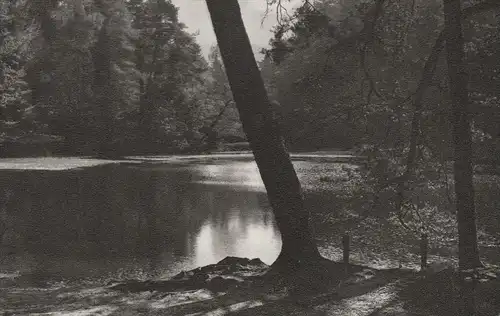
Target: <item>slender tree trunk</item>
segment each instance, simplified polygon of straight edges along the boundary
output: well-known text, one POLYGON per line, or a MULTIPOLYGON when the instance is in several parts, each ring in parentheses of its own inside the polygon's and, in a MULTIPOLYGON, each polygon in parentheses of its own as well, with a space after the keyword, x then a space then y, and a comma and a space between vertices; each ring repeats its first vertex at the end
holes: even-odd
POLYGON ((140 114, 139 121, 142 146, 143 153, 155 153, 158 149, 155 141, 157 137, 156 128, 154 122, 154 118, 157 114, 157 107, 158 93, 155 81, 156 76, 158 72, 156 65, 160 47, 158 41, 154 45, 151 64, 155 70, 153 72, 149 72, 146 80, 142 82, 143 86, 141 93, 140 114))
MULTIPOLYGON (((414 174, 417 163, 417 148, 420 137, 420 129, 424 96, 426 91, 432 83, 436 66, 439 60, 440 55, 444 48, 444 43, 445 39, 444 32, 441 32, 436 41, 429 56, 428 56, 417 88, 413 100, 414 111, 411 123, 410 132, 409 149, 406 161, 406 168, 400 179, 398 179, 396 202, 396 211, 401 214, 403 203, 405 200, 405 193, 414 174)), ((400 219, 402 224, 403 224, 401 217, 400 219)))
MULTIPOLYGON (((149 77, 144 79, 141 75, 139 79, 139 95, 140 95, 138 116, 137 121, 137 137, 136 142, 138 152, 142 154, 146 154, 150 148, 150 144, 147 140, 147 135, 150 134, 148 128, 146 127, 147 123, 145 119, 145 114, 147 110, 147 106, 146 106, 149 102, 147 91, 149 90, 149 77)), ((136 64, 137 70, 143 75, 145 71, 145 63, 144 48, 142 45, 137 47, 135 53, 137 61, 136 64)))
MULTIPOLYGON (((50 2, 42 4, 42 6, 34 9, 40 10, 39 14, 36 18, 40 26, 41 35, 45 42, 43 47, 47 48, 43 61, 39 65, 41 68, 43 74, 52 76, 55 66, 50 55, 53 41, 55 40, 57 30, 55 21, 52 17, 52 12, 57 6, 57 1, 50 1, 50 2)), ((52 107, 53 103, 51 96, 53 95, 55 87, 51 77, 49 77, 49 81, 44 81, 42 82, 40 77, 38 77, 35 84, 32 87, 32 97, 34 103, 41 103, 52 107)), ((47 122, 51 121, 52 119, 49 114, 49 110, 48 107, 41 109, 41 117, 42 121, 47 122)), ((57 134, 57 129, 53 123, 49 125, 48 132, 50 133, 57 134)), ((33 7, 40 3, 32 2, 33 7)))
POLYGON ((94 77, 94 93, 97 95, 96 100, 99 111, 99 121, 97 125, 98 141, 98 157, 109 157, 113 156, 113 149, 111 145, 113 139, 114 129, 114 121, 112 113, 113 105, 113 92, 109 90, 111 78, 111 45, 107 31, 110 21, 109 16, 104 22, 99 34, 98 40, 96 44, 94 59, 94 68, 95 72, 94 77))
POLYGON ((461 269, 467 269, 477 267, 481 265, 478 252, 475 213, 473 180, 472 163, 472 143, 469 111, 468 107, 469 101, 467 88, 468 80, 464 64, 464 41, 462 31, 462 13, 460 0, 444 0, 445 34, 449 81, 452 105, 451 119, 453 127, 454 149, 454 171, 459 239, 459 265, 461 269))
POLYGON ((157 101, 155 99, 153 90, 155 90, 153 81, 151 74, 147 79, 146 83, 143 83, 143 92, 141 96, 139 116, 140 138, 142 145, 142 153, 147 154, 153 153, 156 150, 155 141, 156 136, 154 132, 154 117, 156 113, 153 103, 157 101))
POLYGON ((288 153, 285 148, 276 123, 272 116, 270 102, 251 47, 242 19, 239 5, 237 0, 206 0, 235 103, 238 109, 244 130, 251 147, 268 195, 282 239, 282 247, 280 255, 273 266, 287 268, 296 267, 307 262, 317 261, 321 258, 317 249, 310 227, 310 215, 304 206, 300 184, 288 153))
MULTIPOLYGON (((423 104, 424 97, 427 89, 431 86, 435 71, 436 66, 439 60, 441 54, 444 49, 445 39, 445 31, 442 31, 439 35, 426 61, 415 95, 413 99, 414 113, 411 124, 410 133, 409 150, 406 161, 406 169, 400 181, 400 184, 398 190, 399 200, 398 205, 401 205, 406 184, 405 183, 413 176, 413 172, 416 166, 417 150, 420 134, 420 128, 423 104)), ((500 2, 496 0, 489 0, 462 10, 462 19, 469 18, 477 14, 500 7, 500 2)))

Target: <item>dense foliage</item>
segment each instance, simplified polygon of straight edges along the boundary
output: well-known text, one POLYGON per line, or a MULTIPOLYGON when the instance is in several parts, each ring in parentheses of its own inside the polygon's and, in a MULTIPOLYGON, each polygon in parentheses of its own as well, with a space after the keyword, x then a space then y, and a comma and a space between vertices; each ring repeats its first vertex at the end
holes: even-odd
MULTIPOLYGON (((331 218, 341 226, 345 225, 344 217, 352 221, 352 209, 357 213, 352 230, 373 250, 375 245, 387 245, 386 250, 399 249, 394 243, 407 245, 416 242, 422 233, 430 234, 435 247, 453 247, 457 244, 452 166, 454 149, 449 81, 442 34, 444 26, 442 1, 342 1, 318 0, 307 1, 291 15, 282 14, 261 67, 269 92, 278 102, 275 109, 279 114, 286 139, 292 149, 351 148, 368 157, 367 169, 350 174, 347 182, 349 202, 331 218), (365 240, 366 233, 362 230, 376 230, 384 241, 365 240)), ((470 112, 472 116, 473 158, 476 165, 476 203, 480 240, 483 245, 493 243, 491 236, 498 237, 499 219, 493 196, 498 190, 494 174, 499 155, 498 130, 499 109, 498 88, 500 30, 498 5, 489 1, 466 1, 464 9, 465 64, 469 80, 470 112)))
MULTIPOLYGON (((280 110, 286 130, 285 134, 292 146, 299 148, 308 144, 312 147, 356 148, 369 143, 381 148, 397 148, 401 151, 408 141, 409 129, 414 107, 412 100, 419 84, 426 61, 443 26, 442 10, 440 1, 384 1, 379 13, 374 16, 372 1, 337 1, 319 0, 314 2, 309 1, 275 29, 275 36, 271 41, 271 49, 267 50, 267 59, 263 63, 263 73, 270 87, 269 91, 282 106, 280 110)), ((495 17, 495 11, 486 11, 469 17, 465 22, 467 58, 470 75, 471 93, 474 97, 475 123, 475 134, 478 146, 486 151, 485 141, 491 144, 498 132, 495 127, 498 102, 495 80, 498 69, 498 50, 493 49, 498 43, 498 21, 495 17)), ((427 147, 425 152, 434 152, 437 146, 445 153, 449 154, 449 128, 447 120, 448 103, 445 60, 442 55, 436 66, 432 82, 425 91, 422 124, 422 146, 427 147)))
POLYGON ((159 153, 203 150, 206 146, 206 128, 229 128, 229 134, 238 134, 239 128, 231 109, 227 109, 230 119, 220 118, 213 124, 214 120, 230 93, 226 91, 222 93, 213 86, 220 78, 222 69, 215 56, 209 64, 203 57, 194 37, 178 19, 177 8, 168 0, 129 1, 111 0, 22 1, 13 0, 1 4, 0 70, 1 92, 0 141, 3 155, 50 154, 70 154, 108 156, 137 153, 159 153))

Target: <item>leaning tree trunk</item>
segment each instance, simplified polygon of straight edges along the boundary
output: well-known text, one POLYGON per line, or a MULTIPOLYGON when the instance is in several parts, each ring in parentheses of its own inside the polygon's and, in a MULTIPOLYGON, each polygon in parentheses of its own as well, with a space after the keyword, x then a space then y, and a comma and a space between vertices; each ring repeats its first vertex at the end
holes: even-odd
POLYGON ((268 195, 282 239, 282 247, 280 255, 273 265, 275 267, 296 267, 306 262, 316 261, 321 258, 317 249, 310 227, 310 214, 305 208, 300 184, 290 158, 285 148, 276 123, 273 119, 270 102, 251 47, 242 19, 239 5, 237 0, 205 0, 208 7, 235 103, 238 109, 244 131, 247 136, 268 195))
POLYGON ((448 70, 452 108, 451 120, 453 127, 454 151, 454 171, 459 239, 459 265, 462 270, 481 266, 478 251, 475 212, 472 163, 472 144, 470 118, 468 107, 469 103, 467 85, 468 80, 464 65, 464 52, 463 48, 464 42, 462 31, 462 13, 460 0, 444 0, 445 34, 448 70))

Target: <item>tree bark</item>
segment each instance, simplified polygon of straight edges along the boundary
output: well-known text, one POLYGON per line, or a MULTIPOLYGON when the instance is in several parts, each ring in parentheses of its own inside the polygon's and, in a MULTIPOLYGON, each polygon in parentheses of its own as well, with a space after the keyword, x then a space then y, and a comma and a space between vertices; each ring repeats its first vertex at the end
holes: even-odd
MULTIPOLYGON (((423 98, 427 89, 431 86, 437 64, 445 43, 445 31, 441 31, 427 59, 422 72, 421 78, 413 99, 414 113, 412 120, 409 147, 409 152, 407 158, 407 166, 403 177, 403 181, 407 181, 412 175, 416 162, 416 149, 420 132, 420 125, 423 103, 423 98)), ((492 9, 496 9, 500 7, 500 2, 496 0, 488 0, 462 10, 462 20, 492 9)))
MULTIPOLYGON (((423 104, 423 100, 427 89, 431 86, 437 64, 441 54, 444 49, 445 41, 445 31, 441 31, 433 46, 430 54, 427 58, 418 86, 413 98, 414 113, 411 124, 410 131, 409 149, 406 160, 406 168, 401 177, 387 183, 392 184, 395 180, 398 182, 397 191, 396 210, 400 212, 404 199, 404 192, 407 190, 408 184, 412 177, 417 164, 417 147, 421 133, 420 128, 423 104)), ((486 11, 500 8, 500 2, 496 0, 488 0, 462 10, 462 19, 466 19, 486 11)), ((476 114, 478 111, 477 105, 474 109, 476 114)))
MULTIPOLYGON (((405 171, 398 180, 396 202, 396 210, 400 215, 405 198, 404 195, 413 176, 417 163, 417 148, 420 136, 420 127, 422 114, 423 100, 427 89, 431 86, 437 64, 442 51, 444 48, 444 41, 445 37, 443 32, 441 32, 434 45, 430 54, 427 59, 416 91, 413 100, 414 111, 411 123, 410 131, 409 150, 407 155, 405 171)), ((408 228, 405 223, 405 228, 408 228)))
POLYGON ((99 121, 96 127, 97 129, 98 141, 97 156, 101 158, 111 158, 114 154, 111 144, 113 139, 114 129, 114 121, 112 111, 113 101, 112 92, 108 91, 109 83, 111 80, 111 45, 107 31, 110 21, 110 17, 107 17, 104 22, 99 33, 95 49, 94 64, 94 81, 93 86, 94 92, 97 96, 96 100, 99 111, 99 121))
POLYGON ((247 136, 267 192, 270 203, 273 209, 277 225, 281 233, 282 243, 281 254, 272 266, 290 268, 321 259, 310 228, 310 214, 305 208, 300 184, 288 153, 285 148, 277 125, 272 116, 271 105, 250 44, 242 19, 239 5, 237 0, 206 0, 208 8, 232 92, 242 123, 244 131, 247 136))
POLYGON ((477 267, 481 265, 478 252, 475 213, 473 180, 472 161, 472 144, 470 120, 470 116, 468 108, 469 100, 467 87, 468 83, 468 76, 465 71, 464 60, 464 42, 462 30, 462 13, 460 0, 444 0, 445 33, 448 73, 452 106, 451 120, 453 127, 454 151, 454 171, 459 238, 459 265, 461 269, 467 269, 477 267))
MULTIPOLYGON (((157 151, 158 149, 155 143, 155 139, 157 138, 156 127, 154 121, 154 117, 158 115, 157 107, 158 97, 158 93, 155 81, 156 76, 158 73, 157 61, 160 48, 159 43, 155 42, 152 55, 151 65, 154 71, 149 72, 145 81, 141 78, 143 87, 141 94, 139 116, 140 138, 142 141, 142 153, 149 154, 157 151)), ((144 55, 140 56, 144 60, 144 55)), ((144 54, 144 52, 140 53, 144 54)))

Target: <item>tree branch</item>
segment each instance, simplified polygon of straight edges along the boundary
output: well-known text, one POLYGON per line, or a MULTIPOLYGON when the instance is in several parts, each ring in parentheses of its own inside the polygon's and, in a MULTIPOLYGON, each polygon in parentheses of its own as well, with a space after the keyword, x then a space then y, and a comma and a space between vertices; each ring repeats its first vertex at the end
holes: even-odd
MULTIPOLYGON (((420 135, 420 125, 422 113, 423 102, 423 98, 427 89, 432 83, 432 79, 441 53, 444 49, 445 37, 444 31, 441 31, 424 66, 420 82, 415 93, 415 96, 413 104, 414 108, 414 114, 412 119, 410 135, 409 150, 406 161, 406 170, 399 180, 397 210, 400 210, 404 199, 404 191, 406 191, 407 183, 412 176, 416 165, 416 161, 417 147, 420 135)), ((496 0, 488 0, 479 4, 463 9, 462 14, 464 19, 469 18, 474 15, 496 8, 500 8, 500 1, 496 0)))
POLYGON ((371 103, 371 96, 373 93, 380 99, 385 100, 385 99, 378 90, 376 84, 375 79, 371 74, 369 71, 366 63, 367 51, 368 48, 366 42, 361 49, 360 52, 360 60, 361 66, 365 75, 363 82, 368 81, 369 83, 369 92, 367 98, 367 103, 371 103))
MULTIPOLYGON (((368 47, 372 45, 374 40, 376 37, 375 32, 376 24, 382 13, 384 4, 386 0, 376 0, 373 6, 365 15, 363 19, 364 25, 362 29, 356 35, 347 37, 338 41, 333 45, 327 48, 327 64, 329 60, 331 53, 336 49, 347 46, 354 46, 358 41, 362 41, 362 46, 359 51, 360 57, 360 63, 365 75, 365 80, 369 82, 369 87, 370 87, 367 98, 369 102, 373 93, 382 100, 386 100, 381 94, 376 87, 375 79, 373 77, 370 73, 367 66, 366 59, 368 47)), ((326 64, 323 71, 326 71, 326 64)))
POLYGON ((373 8, 369 11, 365 17, 365 24, 361 33, 364 38, 364 42, 361 51, 361 65, 365 74, 366 79, 369 81, 371 94, 373 92, 378 97, 383 100, 385 99, 378 90, 376 86, 376 83, 374 78, 367 68, 366 59, 368 51, 368 47, 372 45, 375 37, 375 32, 376 24, 382 13, 385 0, 376 0, 373 8))
POLYGON ((226 110, 233 101, 232 99, 227 99, 229 100, 226 100, 223 107, 220 111, 214 118, 213 122, 209 125, 209 128, 213 129, 216 126, 220 119, 222 117, 226 110))
MULTIPOLYGON (((266 0, 266 9, 264 14, 261 20, 261 26, 263 25, 264 21, 268 15, 269 15, 271 6, 276 5, 276 20, 279 26, 282 26, 284 21, 283 12, 284 12, 289 20, 292 19, 292 18, 282 3, 282 0, 266 0)), ((308 4, 308 0, 305 0, 304 5, 308 4)))

